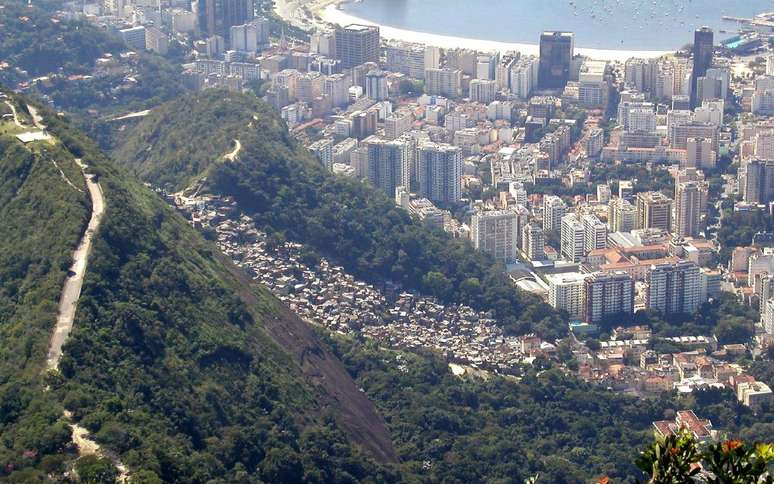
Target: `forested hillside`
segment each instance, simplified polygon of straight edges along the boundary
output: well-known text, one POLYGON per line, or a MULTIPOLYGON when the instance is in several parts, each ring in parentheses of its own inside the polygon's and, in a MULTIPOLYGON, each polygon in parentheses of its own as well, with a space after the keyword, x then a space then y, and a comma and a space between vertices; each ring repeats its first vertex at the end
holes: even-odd
POLYGON ((70 439, 70 432, 62 418, 62 407, 53 394, 42 392, 42 373, 48 344, 55 319, 59 294, 70 263, 72 252, 88 219, 88 197, 64 183, 55 163, 80 187, 85 184, 69 153, 59 146, 43 145, 34 150, 27 149, 10 134, 0 135, 0 443, 0 479, 19 468, 38 466, 42 468, 60 460, 70 439))
POLYGON ((21 86, 29 92, 49 97, 59 109, 82 114, 78 121, 94 135, 102 136, 108 125, 98 125, 95 114, 101 117, 154 106, 181 94, 184 90, 179 74, 180 65, 160 56, 142 51, 132 53, 120 38, 85 20, 77 20, 52 15, 63 3, 58 0, 43 0, 32 2, 16 0, 6 0, 0 6, 0 84, 10 88, 21 86), (108 56, 110 61, 101 67, 97 61, 108 56))
POLYGON ((163 182, 165 188, 174 191, 189 187, 193 181, 207 174, 207 188, 214 192, 235 197, 241 208, 253 216, 260 226, 277 237, 303 242, 345 267, 357 276, 376 284, 393 281, 449 302, 461 302, 480 309, 491 310, 508 331, 519 334, 535 331, 549 339, 566 334, 566 324, 551 308, 534 297, 516 290, 502 270, 487 256, 473 251, 467 241, 453 239, 444 233, 429 230, 395 205, 392 199, 362 182, 331 175, 299 144, 291 137, 279 116, 264 103, 251 96, 217 91, 186 95, 157 109, 127 134, 114 154, 115 159, 151 183, 163 182), (235 161, 225 162, 222 156, 232 150, 234 138, 240 141, 242 148, 235 161))
POLYGON ((281 481, 308 479, 345 481, 394 472, 381 467, 395 460, 395 453, 381 417, 355 385, 340 362, 301 321, 262 289, 253 285, 161 199, 116 167, 65 121, 48 112, 45 122, 60 144, 34 143, 26 147, 8 135, 0 140, 2 256, 0 260, 2 356, 0 475, 17 482, 37 479, 45 473, 62 473, 73 458, 69 429, 61 417, 64 406, 107 449, 116 453, 135 475, 151 482, 159 478, 168 482, 204 482, 214 479, 281 481), (53 161, 72 179, 84 183, 72 159, 81 157, 99 177, 108 209, 95 241, 72 334, 65 347, 59 373, 43 381, 42 369, 63 279, 89 210, 84 194, 64 182, 53 161))

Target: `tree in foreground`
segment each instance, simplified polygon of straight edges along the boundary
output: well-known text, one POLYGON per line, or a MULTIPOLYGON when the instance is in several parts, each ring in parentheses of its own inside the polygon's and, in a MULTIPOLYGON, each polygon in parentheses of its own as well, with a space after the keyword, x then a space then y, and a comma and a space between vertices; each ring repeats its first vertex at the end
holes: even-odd
POLYGON ((731 484, 754 483, 774 483, 774 479, 768 467, 774 460, 774 445, 770 444, 751 445, 738 440, 731 440, 720 443, 701 445, 688 430, 683 429, 677 434, 659 438, 641 454, 636 463, 638 467, 650 477, 649 482, 654 484, 688 482, 701 482, 731 484))

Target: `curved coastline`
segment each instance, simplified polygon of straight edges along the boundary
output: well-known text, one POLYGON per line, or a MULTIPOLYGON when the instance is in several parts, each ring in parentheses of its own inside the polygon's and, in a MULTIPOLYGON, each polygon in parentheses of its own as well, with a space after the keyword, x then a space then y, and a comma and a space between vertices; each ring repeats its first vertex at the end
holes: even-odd
MULTIPOLYGON (((340 5, 345 2, 337 2, 323 1, 322 4, 316 2, 306 5, 311 11, 311 15, 320 19, 325 23, 343 25, 355 23, 359 24, 380 26, 381 37, 388 39, 396 39, 444 48, 469 48, 482 51, 497 50, 504 52, 510 50, 515 50, 525 54, 538 55, 540 47, 536 44, 522 43, 513 43, 458 37, 415 31, 382 25, 350 14, 341 9, 340 5)), ((659 57, 674 51, 600 49, 576 47, 576 53, 598 60, 618 61, 622 62, 631 57, 648 58, 659 57)))

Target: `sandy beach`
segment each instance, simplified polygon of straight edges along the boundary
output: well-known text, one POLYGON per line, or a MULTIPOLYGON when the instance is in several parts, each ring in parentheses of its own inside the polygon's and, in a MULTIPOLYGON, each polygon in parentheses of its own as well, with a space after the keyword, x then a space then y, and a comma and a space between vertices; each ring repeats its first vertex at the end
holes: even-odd
MULTIPOLYGON (((278 14, 286 20, 303 28, 311 28, 319 22, 337 25, 345 25, 354 23, 369 25, 379 25, 382 38, 399 40, 446 48, 469 48, 482 51, 498 50, 502 52, 515 50, 528 55, 538 55, 538 44, 512 43, 459 37, 420 32, 381 25, 349 14, 340 9, 341 0, 277 0, 275 9, 278 14)), ((621 61, 634 57, 647 58, 658 57, 671 52, 661 51, 640 51, 605 49, 593 49, 578 47, 576 53, 600 60, 621 61)))

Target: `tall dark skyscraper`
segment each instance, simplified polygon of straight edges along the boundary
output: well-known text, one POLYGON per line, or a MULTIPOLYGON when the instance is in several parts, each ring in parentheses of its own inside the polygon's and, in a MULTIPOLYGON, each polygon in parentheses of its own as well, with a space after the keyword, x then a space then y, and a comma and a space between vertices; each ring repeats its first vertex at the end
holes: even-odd
POLYGON ((565 87, 569 79, 571 62, 574 54, 574 34, 570 32, 558 32, 546 31, 541 34, 540 43, 540 54, 538 78, 538 87, 541 89, 560 89, 565 87))
POLYGON ((706 76, 707 70, 712 66, 713 60, 713 53, 714 35, 712 30, 708 27, 701 27, 695 31, 693 50, 693 64, 690 99, 691 108, 695 108, 697 104, 698 78, 706 76))
POLYGON ((197 0, 196 3, 199 26, 200 31, 208 36, 219 35, 225 38, 229 38, 229 32, 231 27, 237 25, 242 25, 252 20, 255 15, 254 8, 254 0, 197 0))
POLYGON ((353 24, 336 30, 335 35, 336 57, 341 59, 343 68, 351 68, 369 62, 379 62, 380 50, 380 32, 379 27, 353 24))

